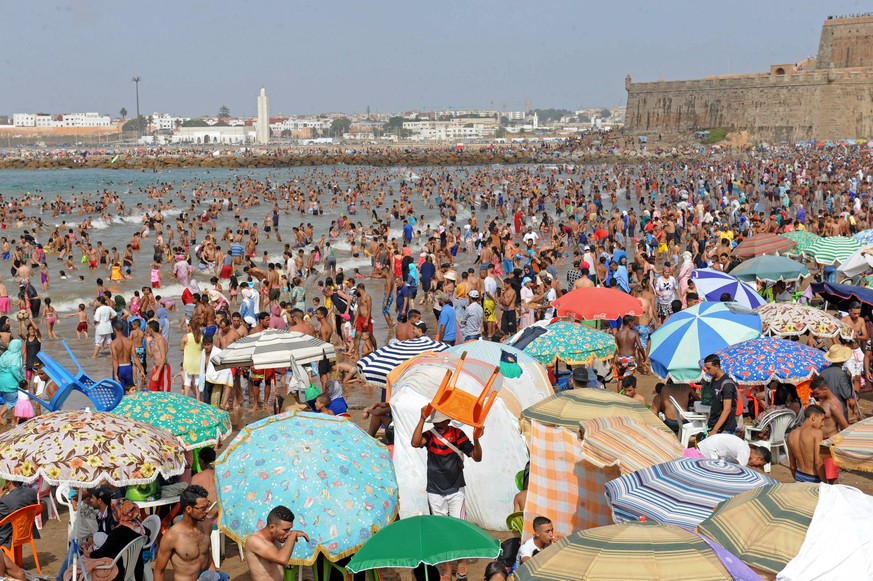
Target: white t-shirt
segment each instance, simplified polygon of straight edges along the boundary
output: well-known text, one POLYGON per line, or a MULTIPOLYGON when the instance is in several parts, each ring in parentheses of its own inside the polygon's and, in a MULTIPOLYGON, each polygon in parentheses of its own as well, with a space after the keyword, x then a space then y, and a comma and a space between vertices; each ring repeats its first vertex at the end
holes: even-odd
POLYGON ((698 444, 698 450, 706 457, 710 459, 720 459, 729 462, 738 464, 742 466, 747 466, 750 455, 750 446, 742 439, 731 434, 715 434, 707 437, 698 444))
MULTIPOLYGON (((554 301, 557 299, 557 294, 555 288, 549 288, 545 295, 545 302, 550 305, 554 301)), ((555 314, 555 308, 550 306, 545 312, 544 317, 547 320, 553 318, 555 314)))
POLYGON ((537 243, 539 236, 536 232, 532 231, 526 233, 523 237, 524 242, 530 242, 533 246, 537 243))
POLYGON ((655 290, 657 294, 657 302, 664 304, 669 304, 677 298, 676 291, 677 283, 675 277, 664 278, 663 276, 659 276, 655 282, 655 290))
POLYGON ((111 320, 115 315, 115 311, 110 307, 106 305, 101 305, 96 309, 94 317, 96 334, 101 335, 110 335, 112 332, 112 327, 111 320))
POLYGON ((484 281, 483 285, 484 293, 487 298, 496 299, 497 289, 497 283, 495 277, 488 276, 484 281))
POLYGON ((532 537, 520 545, 517 555, 516 564, 521 565, 523 557, 524 558, 532 557, 541 551, 534 543, 534 538, 532 537))

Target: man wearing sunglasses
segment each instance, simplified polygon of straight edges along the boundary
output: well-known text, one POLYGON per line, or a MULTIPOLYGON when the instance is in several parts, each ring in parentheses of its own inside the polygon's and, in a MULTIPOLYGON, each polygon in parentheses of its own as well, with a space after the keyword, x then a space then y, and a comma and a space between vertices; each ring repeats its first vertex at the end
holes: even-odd
POLYGON ((154 581, 163 581, 165 568, 171 562, 175 581, 229 581, 229 575, 218 571, 212 560, 210 537, 213 523, 207 516, 216 503, 209 501, 207 489, 197 485, 189 485, 180 496, 180 506, 182 519, 170 528, 164 535, 161 542, 154 568, 154 581))

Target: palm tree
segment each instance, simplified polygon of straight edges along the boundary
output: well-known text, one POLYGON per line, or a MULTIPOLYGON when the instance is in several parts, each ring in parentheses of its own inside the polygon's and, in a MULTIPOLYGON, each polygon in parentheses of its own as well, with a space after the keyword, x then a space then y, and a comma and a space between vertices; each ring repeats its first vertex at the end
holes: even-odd
POLYGON ((121 108, 120 112, 119 112, 122 119, 123 120, 125 120, 126 117, 128 112, 126 109, 127 108, 121 108))

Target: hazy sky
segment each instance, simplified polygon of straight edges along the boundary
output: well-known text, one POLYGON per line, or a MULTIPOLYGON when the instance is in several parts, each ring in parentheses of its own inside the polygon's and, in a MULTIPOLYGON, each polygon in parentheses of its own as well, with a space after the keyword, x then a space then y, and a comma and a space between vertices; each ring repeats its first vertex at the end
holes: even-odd
POLYGON ((182 115, 214 115, 223 103, 236 115, 256 115, 256 95, 263 84, 271 99, 271 115, 371 110, 382 112, 420 109, 496 107, 519 111, 528 97, 534 108, 624 105, 624 78, 629 72, 635 80, 689 79, 716 74, 768 71, 771 63, 795 62, 817 52, 821 25, 827 15, 867 11, 866 2, 835 0, 677 1, 444 0, 440 2, 380 0, 325 0, 315 1, 269 0, 230 1, 178 0, 116 1, 74 0, 59 3, 36 0, 3 2, 1 43, 3 56, 0 114, 19 112, 65 112, 96 111, 117 116, 122 106, 135 115, 134 73, 140 75, 140 107, 143 114, 159 111, 182 115))

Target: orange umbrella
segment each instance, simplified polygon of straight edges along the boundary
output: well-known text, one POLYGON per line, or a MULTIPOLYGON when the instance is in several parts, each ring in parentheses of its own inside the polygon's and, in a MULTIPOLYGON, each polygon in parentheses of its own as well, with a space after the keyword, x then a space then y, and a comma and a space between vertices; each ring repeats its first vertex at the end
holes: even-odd
POLYGON ((642 303, 636 298, 619 290, 608 288, 601 288, 590 287, 575 289, 567 293, 551 304, 556 307, 558 316, 571 316, 577 319, 586 320, 614 320, 625 315, 639 316, 644 313, 642 303))

